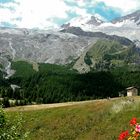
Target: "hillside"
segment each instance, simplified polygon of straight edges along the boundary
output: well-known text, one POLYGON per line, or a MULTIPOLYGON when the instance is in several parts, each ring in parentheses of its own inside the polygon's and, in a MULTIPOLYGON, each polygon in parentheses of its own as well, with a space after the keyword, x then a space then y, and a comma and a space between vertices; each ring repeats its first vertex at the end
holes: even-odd
MULTIPOLYGON (((0 60, 0 64, 1 70, 5 72, 5 78, 7 79, 12 76, 14 72, 11 68, 11 62, 19 60, 24 61, 35 63, 47 63, 63 65, 74 63, 78 58, 83 57, 88 50, 90 46, 95 44, 97 40, 107 40, 119 42, 121 46, 126 46, 135 45, 136 47, 134 53, 137 55, 136 53, 139 52, 140 44, 140 36, 139 38, 140 31, 139 24, 140 14, 139 10, 135 12, 120 18, 114 20, 109 22, 102 21, 97 15, 94 15, 86 17, 77 17, 61 27, 57 31, 51 30, 28 29, 22 28, 4 28, 0 27, 0 53, 1 55, 0 60)), ((80 69, 79 64, 75 63, 77 67, 73 67, 78 70, 81 69, 86 69, 81 72, 87 72, 91 70, 87 65, 83 64, 84 66, 80 69)), ((123 64, 118 60, 112 60, 111 65, 115 63, 123 64)), ((121 52, 123 48, 119 47, 116 53, 121 52)), ((135 59, 139 62, 138 57, 134 55, 133 61, 135 59)), ((112 57, 112 54, 107 54, 107 57, 112 57)), ((85 57, 87 63, 91 63, 87 59, 85 57)), ((83 62, 80 58, 80 63, 83 62)), ((126 56, 126 50, 124 55, 126 56)), ((124 54, 120 54, 121 56, 124 54)), ((129 51, 128 54, 129 56, 129 51)), ((130 58, 131 60, 131 55, 130 58)), ((107 64, 108 66, 108 61, 107 64)))
POLYGON ((81 74, 67 66, 63 66, 51 64, 42 64, 44 63, 33 64, 23 61, 19 61, 15 62, 12 62, 12 67, 15 71, 14 75, 8 79, 4 79, 1 75, 0 80, 1 83, 0 88, 0 96, 3 100, 0 101, 4 106, 4 107, 24 105, 41 104, 56 103, 72 101, 79 101, 96 99, 100 99, 110 97, 118 97, 121 91, 125 96, 126 92, 125 89, 131 86, 135 86, 139 87, 140 83, 140 74, 139 67, 133 68, 131 64, 129 68, 124 65, 124 67, 117 67, 108 71, 107 70, 103 71, 96 71, 94 70, 88 73, 81 74), (37 69, 35 69, 35 65, 36 66, 37 69), (8 99, 10 102, 9 104, 8 99))
POLYGON ((124 37, 122 37, 114 35, 108 35, 104 33, 100 32, 91 32, 82 30, 80 27, 69 27, 69 28, 61 30, 56 32, 52 31, 34 30, 24 29, 20 29, 0 28, 0 55, 1 53, 0 61, 0 65, 2 66, 1 70, 5 72, 5 78, 7 79, 13 75, 14 71, 11 69, 12 61, 27 61, 27 62, 36 64, 39 63, 48 63, 62 65, 67 65, 73 63, 82 55, 83 55, 86 50, 98 40, 106 39, 109 40, 116 41, 122 44, 127 46, 131 44, 132 45, 134 45, 134 42, 124 37))
POLYGON ((115 140, 117 139, 120 132, 129 128, 129 120, 133 117, 139 118, 138 119, 138 123, 140 120, 139 116, 140 104, 140 97, 127 98, 121 97, 123 98, 116 98, 108 100, 106 99, 102 100, 98 100, 87 102, 83 102, 79 104, 74 104, 71 106, 60 107, 54 108, 42 108, 42 106, 43 105, 37 106, 35 111, 34 108, 28 110, 28 107, 12 108, 7 110, 8 116, 12 122, 13 117, 15 117, 15 114, 18 113, 22 114, 24 122, 23 121, 24 127, 23 131, 26 131, 25 130, 30 132, 29 137, 32 140, 68 140, 95 140, 93 139, 100 140, 115 140), (25 110, 21 110, 25 108, 27 109, 25 110))
MULTIPOLYGON (((125 45, 123 44, 125 43, 114 40, 110 40, 104 39, 103 40, 99 40, 88 49, 84 55, 81 55, 83 59, 82 63, 81 60, 81 56, 78 61, 81 62, 81 67, 85 66, 84 69, 87 69, 88 67, 88 71, 94 70, 98 71, 99 70, 107 70, 114 69, 120 67, 127 67, 133 69, 139 66, 140 60, 140 53, 138 48, 136 48, 134 44, 129 44, 125 45)), ((75 69, 79 69, 80 65, 78 67, 74 66, 75 69)), ((80 72, 85 72, 81 70, 80 72)), ((77 63, 79 62, 75 62, 77 63)))

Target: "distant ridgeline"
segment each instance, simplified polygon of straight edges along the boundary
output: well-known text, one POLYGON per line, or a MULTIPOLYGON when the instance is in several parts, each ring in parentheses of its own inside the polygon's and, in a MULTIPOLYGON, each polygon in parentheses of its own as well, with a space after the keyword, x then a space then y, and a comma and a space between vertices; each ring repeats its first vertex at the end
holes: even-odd
POLYGON ((3 103, 5 107, 17 105, 21 105, 37 103, 37 104, 42 103, 51 103, 71 101, 75 101, 93 99, 105 98, 110 97, 114 97, 118 96, 120 91, 123 91, 126 87, 134 85, 140 85, 140 71, 132 71, 124 69, 123 67, 109 71, 92 71, 88 73, 83 74, 79 74, 77 71, 73 70, 66 66, 61 66, 49 64, 38 64, 36 69, 34 68, 34 64, 29 63, 24 61, 18 61, 16 62, 12 62, 12 69, 16 70, 15 74, 7 80, 3 79, 2 74, 0 74, 0 95, 1 103, 3 103), (10 86, 12 84, 18 85, 21 88, 17 88, 14 92, 10 86))

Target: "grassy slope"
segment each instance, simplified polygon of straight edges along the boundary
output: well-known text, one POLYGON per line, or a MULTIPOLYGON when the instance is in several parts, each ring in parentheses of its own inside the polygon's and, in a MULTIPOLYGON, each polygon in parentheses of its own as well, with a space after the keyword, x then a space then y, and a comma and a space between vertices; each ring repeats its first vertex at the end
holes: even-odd
POLYGON ((76 72, 73 70, 69 70, 71 69, 67 66, 62 65, 50 64, 46 64, 40 63, 39 66, 39 71, 42 72, 46 72, 49 73, 49 72, 53 73, 51 72, 56 73, 64 73, 62 74, 66 73, 69 74, 67 73, 72 73, 76 72))
POLYGON ((88 56, 95 57, 93 58, 98 59, 102 57, 103 55, 108 54, 112 54, 112 55, 116 53, 116 52, 120 52, 120 53, 126 50, 127 49, 124 49, 122 45, 117 42, 114 41, 100 40, 96 42, 93 47, 89 50, 88 54, 90 55, 88 56))
POLYGON ((38 64, 33 62, 31 63, 32 62, 20 61, 15 61, 17 62, 12 62, 12 69, 16 70, 14 77, 15 76, 23 77, 27 78, 31 76, 31 75, 36 73, 37 71, 46 72, 63 73, 70 73, 75 71, 69 70, 69 68, 65 66, 61 66, 53 64, 46 64, 40 63, 38 64))
MULTIPOLYGON (((92 65, 92 63, 100 64, 98 63, 103 62, 102 66, 103 64, 104 66, 105 62, 108 62, 116 66, 124 66, 128 63, 133 64, 136 60, 139 61, 140 57, 138 51, 137 53, 136 49, 131 46, 124 46, 118 42, 116 41, 99 40, 90 48, 85 57, 85 60, 86 64, 91 65, 92 65)), ((94 64, 93 65, 94 67, 94 64)))
POLYGON ((15 61, 17 62, 12 62, 12 67, 11 65, 12 69, 16 70, 15 76, 16 76, 19 77, 17 76, 21 77, 25 77, 26 78, 30 76, 28 75, 31 75, 35 73, 36 72, 33 68, 33 65, 25 61, 15 61))
MULTIPOLYGON (((31 131, 30 136, 31 140, 86 140, 116 140, 120 132, 129 128, 129 120, 133 117, 135 117, 140 118, 140 97, 136 97, 135 96, 134 101, 130 101, 130 99, 126 98, 96 101, 89 103, 85 103, 77 105, 65 107, 56 108, 48 109, 44 109, 33 111, 26 111, 22 112, 25 121, 24 126, 25 124, 25 129, 31 131)), ((15 112, 9 112, 11 120, 15 116, 15 112)))

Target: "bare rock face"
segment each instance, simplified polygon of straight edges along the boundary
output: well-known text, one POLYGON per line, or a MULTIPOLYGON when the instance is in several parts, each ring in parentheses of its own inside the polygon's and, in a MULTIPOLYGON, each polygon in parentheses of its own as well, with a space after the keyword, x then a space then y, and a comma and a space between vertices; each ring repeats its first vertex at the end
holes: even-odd
POLYGON ((0 31, 0 49, 1 57, 6 58, 10 60, 15 60, 22 59, 36 61, 36 62, 51 63, 65 64, 70 62, 69 58, 72 57, 78 57, 84 49, 88 44, 88 40, 84 39, 72 34, 67 33, 51 32, 53 33, 47 32, 35 32, 28 30, 28 34, 23 31, 19 29, 15 30, 15 32, 9 29, 8 30, 4 29, 4 32, 2 28, 0 31))
POLYGON ((61 64, 67 64, 78 58, 88 49, 91 44, 95 43, 99 39, 106 39, 118 41, 123 44, 126 45, 130 45, 132 42, 128 39, 123 37, 115 36, 116 35, 111 36, 101 32, 88 32, 84 31, 79 27, 70 27, 64 30, 61 30, 61 32, 44 31, 38 30, 16 29, 11 29, 1 28, 0 31, 0 62, 4 67, 5 71, 7 74, 5 78, 8 78, 15 72, 9 68, 11 68, 11 61, 20 60, 24 60, 34 62, 44 63, 61 64))
POLYGON ((102 24, 103 23, 105 22, 100 19, 94 16, 90 16, 92 17, 86 22, 86 24, 91 25, 98 26, 102 24))
POLYGON ((33 30, 21 29, 17 29, 1 28, 0 31, 0 64, 2 64, 7 75, 6 74, 5 78, 9 78, 13 73, 14 72, 10 69, 11 67, 11 61, 18 60, 25 60, 34 62, 47 63, 62 64, 66 64, 71 63, 74 59, 78 58, 92 40, 91 38, 87 37, 80 37, 73 34, 67 33, 49 31, 33 30))

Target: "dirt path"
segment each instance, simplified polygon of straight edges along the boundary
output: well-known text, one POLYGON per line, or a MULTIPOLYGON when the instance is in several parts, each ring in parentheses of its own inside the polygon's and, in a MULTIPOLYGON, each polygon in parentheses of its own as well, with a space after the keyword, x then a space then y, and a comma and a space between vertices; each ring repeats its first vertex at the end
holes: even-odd
POLYGON ((68 106, 76 105, 81 104, 89 103, 101 101, 106 101, 106 99, 101 99, 103 100, 94 100, 86 101, 72 102, 61 103, 47 104, 33 105, 19 106, 15 107, 5 108, 5 111, 32 111, 30 110, 34 111, 32 110, 38 110, 50 108, 54 108, 68 106))

